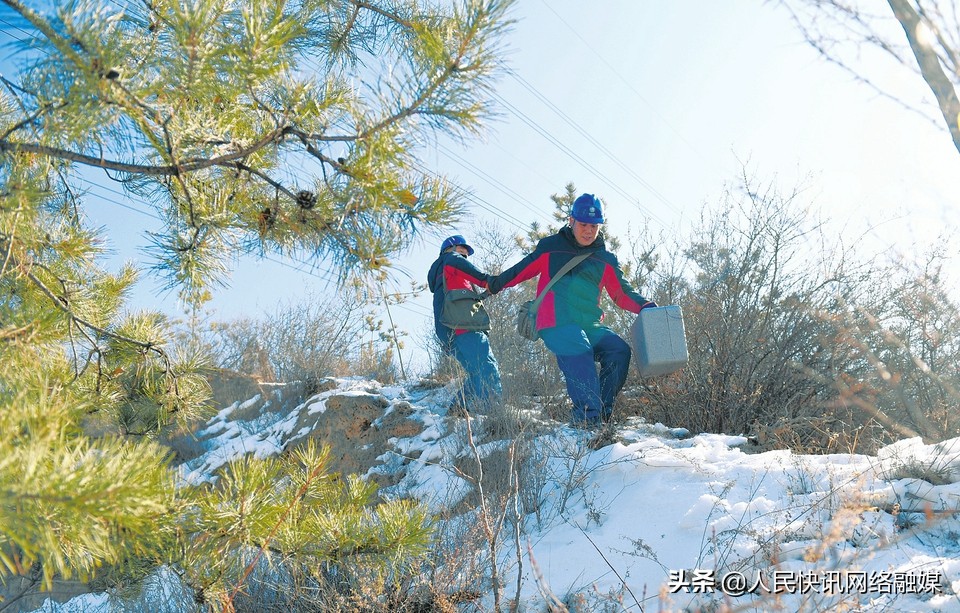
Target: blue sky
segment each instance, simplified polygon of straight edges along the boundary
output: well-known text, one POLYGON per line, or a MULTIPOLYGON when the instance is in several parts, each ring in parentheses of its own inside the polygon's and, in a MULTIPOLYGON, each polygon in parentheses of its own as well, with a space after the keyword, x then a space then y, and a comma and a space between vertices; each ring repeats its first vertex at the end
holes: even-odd
MULTIPOLYGON (((460 144, 448 142, 423 150, 423 165, 444 173, 476 195, 470 214, 456 230, 469 238, 479 224, 500 223, 506 231, 519 231, 533 221, 548 222, 553 206, 549 198, 570 182, 605 199, 610 232, 624 239, 626 227, 648 225, 655 234, 682 235, 698 217, 703 205, 717 203, 725 185, 735 182, 745 160, 756 178, 790 192, 805 177, 805 201, 831 218, 836 230, 858 235, 868 225, 876 226, 874 242, 910 253, 944 227, 957 227, 957 214, 947 209, 951 196, 960 193, 960 159, 947 134, 929 121, 880 96, 821 58, 807 46, 783 9, 759 0, 606 1, 587 3, 571 0, 524 0, 518 4, 506 62, 515 74, 502 77, 497 97, 503 119, 491 124, 484 140, 460 144)), ((209 304, 217 319, 260 315, 279 304, 333 291, 321 261, 314 270, 288 262, 240 260, 228 287, 209 304)), ((121 194, 97 191, 106 198, 90 206, 91 221, 108 227, 117 259, 140 258, 137 249, 148 243, 142 234, 157 222, 124 206, 121 194)), ((428 293, 392 310, 398 326, 408 332, 406 362, 424 364, 419 338, 431 329, 428 293)), ((405 289, 411 278, 422 282, 443 235, 426 235, 419 247, 399 257, 394 287, 405 289)), ((872 75, 901 89, 907 98, 930 97, 920 79, 887 65, 871 64, 872 75)), ((158 295, 157 283, 147 277, 133 298, 133 306, 179 313, 175 294, 158 295)))

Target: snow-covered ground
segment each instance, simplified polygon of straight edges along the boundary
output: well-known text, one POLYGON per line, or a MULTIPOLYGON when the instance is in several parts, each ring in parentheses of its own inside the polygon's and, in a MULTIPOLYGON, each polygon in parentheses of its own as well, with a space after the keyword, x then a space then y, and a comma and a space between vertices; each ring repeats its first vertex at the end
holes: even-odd
MULTIPOLYGON (((417 497, 436 511, 453 508, 475 490, 475 482, 456 467, 475 454, 500 463, 511 443, 522 447, 525 458, 520 546, 516 548, 512 529, 505 529, 498 560, 504 603, 516 596, 519 572, 522 610, 541 612, 547 599, 585 603, 590 611, 646 611, 717 610, 720 603, 742 611, 960 611, 960 520, 960 438, 929 446, 910 438, 884 448, 876 455, 796 455, 786 451, 751 453, 746 438, 709 433, 681 439, 682 431, 634 420, 620 425, 611 444, 589 444, 594 434, 542 419, 535 407, 520 416, 529 426, 522 437, 486 437, 483 415, 470 421, 474 444, 468 439, 465 419, 447 415, 450 388, 425 390, 345 378, 290 411, 264 412, 244 421, 231 420, 232 413, 264 399, 229 406, 212 419, 204 432, 206 452, 181 468, 186 481, 203 482, 223 463, 243 453, 271 456, 306 436, 312 419, 325 413, 332 397, 371 397, 384 406, 383 420, 396 410, 418 425, 415 435, 386 438, 369 475, 393 473, 404 476, 381 492, 384 497, 417 497)), ((53 613, 107 611, 107 598, 88 594, 61 605, 48 601, 41 610, 53 613)), ((489 587, 470 610, 491 610, 493 594, 489 587)), ((461 515, 469 521, 483 521, 474 509, 461 515)), ((493 504, 488 514, 507 508, 493 504)))

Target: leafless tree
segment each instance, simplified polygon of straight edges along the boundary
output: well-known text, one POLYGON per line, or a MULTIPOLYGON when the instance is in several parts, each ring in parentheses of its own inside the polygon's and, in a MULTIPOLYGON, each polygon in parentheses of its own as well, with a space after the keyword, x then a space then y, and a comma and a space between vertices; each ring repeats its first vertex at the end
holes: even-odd
POLYGON ((956 148, 960 153, 960 99, 957 92, 960 85, 960 12, 954 0, 887 0, 886 5, 853 0, 778 0, 779 4, 787 8, 808 42, 821 54, 879 92, 932 119, 928 107, 920 108, 909 103, 877 81, 879 74, 869 74, 859 63, 867 51, 880 51, 882 55, 919 75, 934 95, 939 111, 956 148))

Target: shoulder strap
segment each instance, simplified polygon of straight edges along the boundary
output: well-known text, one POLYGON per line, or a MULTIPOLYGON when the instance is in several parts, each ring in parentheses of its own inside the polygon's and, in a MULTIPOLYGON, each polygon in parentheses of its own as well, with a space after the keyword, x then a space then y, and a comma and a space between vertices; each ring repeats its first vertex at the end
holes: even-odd
POLYGON ((533 303, 531 309, 532 311, 536 311, 550 289, 560 278, 581 262, 591 255, 591 253, 586 253, 574 257, 566 263, 548 283, 540 294, 533 303))

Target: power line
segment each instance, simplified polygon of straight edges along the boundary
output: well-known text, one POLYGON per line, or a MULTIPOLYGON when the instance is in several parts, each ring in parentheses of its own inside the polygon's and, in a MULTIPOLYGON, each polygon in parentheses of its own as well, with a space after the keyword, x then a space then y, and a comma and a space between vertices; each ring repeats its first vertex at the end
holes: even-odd
MULTIPOLYGON (((15 24, 8 21, 6 19, 0 18, 0 24, 3 24, 7 26, 11 29, 16 30, 22 33, 30 39, 34 39, 37 38, 36 34, 33 34, 15 24)), ((26 42, 26 39, 14 36, 18 42, 26 42)))
POLYGON ((590 51, 622 82, 636 95, 638 99, 648 106, 656 118, 669 128, 679 139, 701 158, 705 160, 703 154, 680 133, 633 85, 633 84, 620 74, 620 72, 581 35, 579 31, 562 18, 559 13, 544 0, 540 1, 549 11, 553 13, 560 22, 577 37, 586 48, 590 51))
MULTIPOLYGON (((455 192, 474 203, 480 208, 506 221, 519 230, 527 230, 528 224, 501 208, 485 200, 470 190, 465 188, 446 176, 442 176, 437 172, 430 169, 421 163, 414 162, 413 167, 422 174, 434 178, 441 178, 453 186, 455 192)), ((454 161, 508 194, 517 197, 521 203, 525 201, 520 195, 478 168, 445 146, 438 144, 438 149, 454 161)), ((322 70, 317 62, 308 57, 303 57, 304 65, 311 68, 316 74, 321 74, 322 70)), ((537 214, 542 212, 534 210, 537 214)))
POLYGON ((573 150, 562 143, 548 131, 531 118, 505 99, 500 98, 501 103, 523 122, 572 159, 591 172, 595 176, 609 185, 627 201, 640 211, 646 214, 666 228, 667 224, 653 212, 640 204, 638 200, 624 189, 615 181, 587 161, 573 150))
MULTIPOLYGON (((110 203, 162 222, 162 218, 150 211, 145 211, 132 205, 105 197, 101 194, 96 194, 100 200, 110 203)), ((82 185, 86 184, 88 193, 93 193, 89 188, 95 187, 118 195, 128 200, 132 200, 129 195, 110 188, 104 184, 96 183, 85 177, 77 175, 77 179, 82 185)), ((141 201, 141 204, 150 206, 148 203, 141 201)))
POLYGON ((658 190, 612 152, 608 148, 557 106, 525 79, 512 70, 507 70, 511 77, 546 105, 567 123, 605 154, 620 167, 647 189, 664 204, 676 211, 677 207, 664 196, 658 190))
POLYGON ((525 199, 522 195, 506 185, 501 181, 492 176, 458 154, 442 144, 438 144, 438 149, 449 158, 466 168, 508 196, 512 198, 514 202, 522 205, 532 212, 538 215, 542 215, 547 212, 541 210, 534 204, 525 199))
MULTIPOLYGON (((518 229, 523 230, 527 227, 526 223, 500 208, 490 203, 468 190, 458 185, 454 181, 448 181, 457 193, 462 197, 470 200, 479 207, 491 213, 495 214, 500 218, 514 226, 518 229)), ((419 170, 423 174, 437 178, 444 178, 417 162, 412 165, 419 170)))

